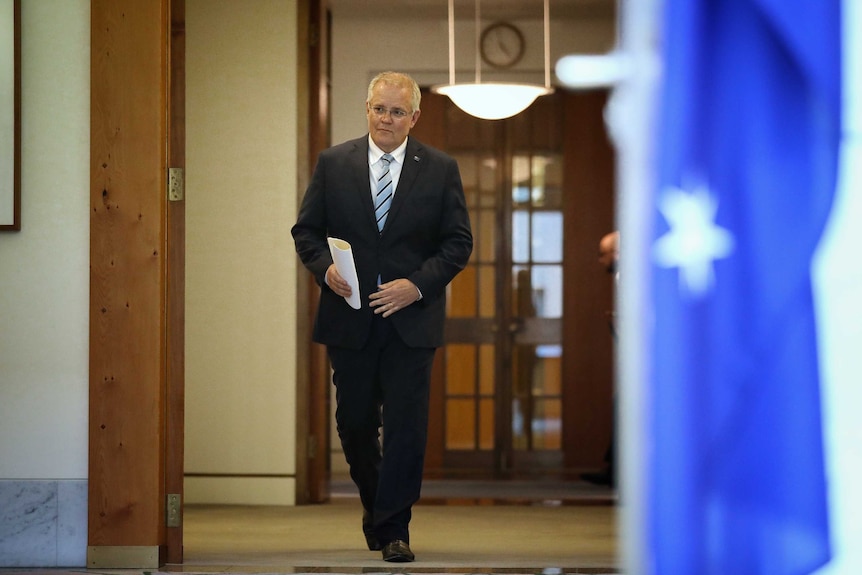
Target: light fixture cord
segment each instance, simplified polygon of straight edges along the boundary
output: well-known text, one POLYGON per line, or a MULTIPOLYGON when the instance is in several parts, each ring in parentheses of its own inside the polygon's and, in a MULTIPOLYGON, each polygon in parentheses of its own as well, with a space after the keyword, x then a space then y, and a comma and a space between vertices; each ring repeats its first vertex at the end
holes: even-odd
POLYGON ((550 89, 550 41, 549 37, 550 33, 549 6, 549 0, 544 0, 544 54, 545 76, 545 87, 550 89))
POLYGON ((480 0, 476 0, 475 5, 475 80, 476 84, 481 83, 481 65, 480 42, 480 34, 481 30, 480 21, 480 0))
POLYGON ((451 85, 455 83, 455 47, 454 34, 455 30, 454 23, 454 0, 449 0, 448 5, 449 51, 449 84, 451 85))

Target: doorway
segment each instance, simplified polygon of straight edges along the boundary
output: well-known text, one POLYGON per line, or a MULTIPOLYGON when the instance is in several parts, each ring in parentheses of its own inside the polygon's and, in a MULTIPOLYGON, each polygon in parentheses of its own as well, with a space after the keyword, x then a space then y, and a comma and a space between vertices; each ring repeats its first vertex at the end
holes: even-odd
POLYGON ((544 475, 564 477, 601 464, 612 426, 612 342, 605 322, 613 301, 612 284, 595 263, 597 240, 613 226, 613 153, 601 120, 607 93, 574 94, 561 92, 541 98, 517 117, 494 122, 472 118, 443 97, 423 93, 422 116, 412 135, 453 155, 459 164, 473 228, 474 250, 467 268, 450 284, 445 347, 439 351, 434 368, 426 476, 432 477, 476 476, 498 478, 544 475))

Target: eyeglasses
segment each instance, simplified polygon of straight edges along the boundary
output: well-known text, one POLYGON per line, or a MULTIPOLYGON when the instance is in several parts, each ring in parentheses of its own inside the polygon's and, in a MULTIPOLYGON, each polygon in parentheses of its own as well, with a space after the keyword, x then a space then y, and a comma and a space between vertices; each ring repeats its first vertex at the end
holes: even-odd
POLYGON ((371 111, 377 116, 381 118, 385 116, 388 112, 393 119, 400 120, 405 118, 412 113, 398 108, 389 109, 382 106, 371 106, 371 111))

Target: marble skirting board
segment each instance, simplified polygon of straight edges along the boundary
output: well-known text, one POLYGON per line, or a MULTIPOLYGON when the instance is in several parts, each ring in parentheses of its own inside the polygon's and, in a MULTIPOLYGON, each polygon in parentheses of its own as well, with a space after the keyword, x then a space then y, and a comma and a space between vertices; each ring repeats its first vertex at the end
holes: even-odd
POLYGON ((8 480, 0 479, 0 567, 85 567, 87 546, 87 480, 8 480))

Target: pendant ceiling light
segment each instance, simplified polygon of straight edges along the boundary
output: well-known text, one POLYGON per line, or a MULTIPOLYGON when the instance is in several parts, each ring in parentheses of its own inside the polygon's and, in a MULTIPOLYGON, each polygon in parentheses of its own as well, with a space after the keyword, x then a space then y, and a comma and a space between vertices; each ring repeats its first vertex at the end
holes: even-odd
POLYGON ((514 116, 530 106, 537 97, 554 92, 550 85, 549 13, 548 4, 550 0, 544 0, 544 63, 545 81, 544 85, 521 83, 481 82, 480 31, 480 0, 476 0, 475 9, 476 62, 475 67, 475 81, 471 83, 455 83, 454 0, 448 0, 449 83, 432 87, 432 92, 448 96, 454 104, 467 113, 478 118, 493 120, 514 116))

